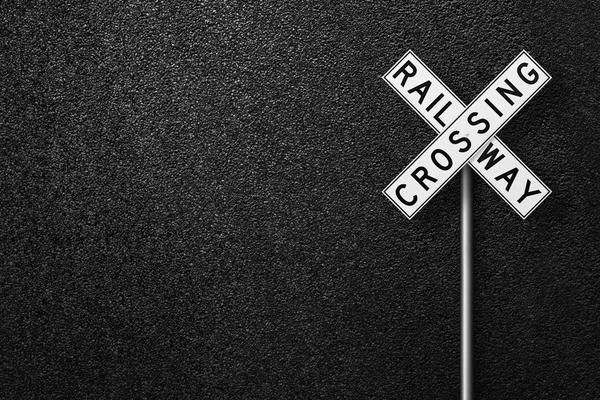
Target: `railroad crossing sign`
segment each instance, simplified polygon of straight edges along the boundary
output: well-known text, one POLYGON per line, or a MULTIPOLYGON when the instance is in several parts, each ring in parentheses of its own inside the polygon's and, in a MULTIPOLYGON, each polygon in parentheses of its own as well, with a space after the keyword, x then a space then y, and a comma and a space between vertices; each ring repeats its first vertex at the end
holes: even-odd
POLYGON ((439 134, 382 192, 410 219, 467 163, 524 219, 552 192, 500 139, 493 136, 552 78, 524 49, 467 107, 410 49, 382 78, 439 134))

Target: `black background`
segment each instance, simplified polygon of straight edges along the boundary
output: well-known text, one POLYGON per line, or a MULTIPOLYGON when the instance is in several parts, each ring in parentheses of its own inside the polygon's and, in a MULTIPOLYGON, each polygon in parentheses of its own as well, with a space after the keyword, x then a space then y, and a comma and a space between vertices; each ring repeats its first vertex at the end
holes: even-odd
POLYGON ((475 398, 591 399, 600 397, 600 234, 598 214, 600 7, 595 1, 451 2, 395 2, 217 2, 174 4, 168 2, 4 3, 1 8, 1 178, 0 398, 186 398, 226 399, 311 398, 435 399, 459 397, 460 355, 459 178, 455 178, 410 222, 380 192, 436 135, 380 77, 410 48, 464 101, 468 103, 524 48, 554 77, 498 135, 554 192, 525 222, 481 179, 475 176, 475 398))

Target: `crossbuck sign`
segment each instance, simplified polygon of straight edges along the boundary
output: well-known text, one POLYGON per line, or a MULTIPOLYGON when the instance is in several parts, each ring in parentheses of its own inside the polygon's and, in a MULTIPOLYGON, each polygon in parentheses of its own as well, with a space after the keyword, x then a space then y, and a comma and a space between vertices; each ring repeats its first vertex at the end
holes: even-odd
POLYGON ((382 192, 410 219, 468 162, 471 166, 522 218, 526 218, 552 191, 503 143, 494 136, 551 78, 524 50, 466 107, 412 51, 408 51, 382 78, 439 134, 382 192))

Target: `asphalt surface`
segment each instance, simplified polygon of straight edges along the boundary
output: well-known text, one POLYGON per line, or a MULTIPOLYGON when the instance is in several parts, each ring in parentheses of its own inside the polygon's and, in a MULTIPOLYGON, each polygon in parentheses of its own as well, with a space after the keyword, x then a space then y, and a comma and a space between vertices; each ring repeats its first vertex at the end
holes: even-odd
POLYGON ((475 175, 475 293, 475 398, 600 399, 600 308, 599 125, 600 5, 592 1, 401 2, 250 2, 158 3, 93 1, 89 2, 3 3, 0 7, 0 140, 1 170, 0 209, 0 398, 413 399, 459 398, 460 295, 459 210, 460 179, 456 177, 410 222, 380 192, 436 135, 380 77, 410 48, 467 104, 524 48, 553 76, 551 81, 498 135, 554 192, 525 222, 483 180, 475 175))

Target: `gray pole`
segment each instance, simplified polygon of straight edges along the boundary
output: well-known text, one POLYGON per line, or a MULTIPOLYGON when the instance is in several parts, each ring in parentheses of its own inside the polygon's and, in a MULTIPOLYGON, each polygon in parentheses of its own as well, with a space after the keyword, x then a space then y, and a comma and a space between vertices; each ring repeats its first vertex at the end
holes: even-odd
POLYGON ((473 400, 473 346, 472 305, 472 285, 473 263, 473 216, 472 171, 469 166, 465 166, 462 170, 461 175, 461 400, 473 400))

